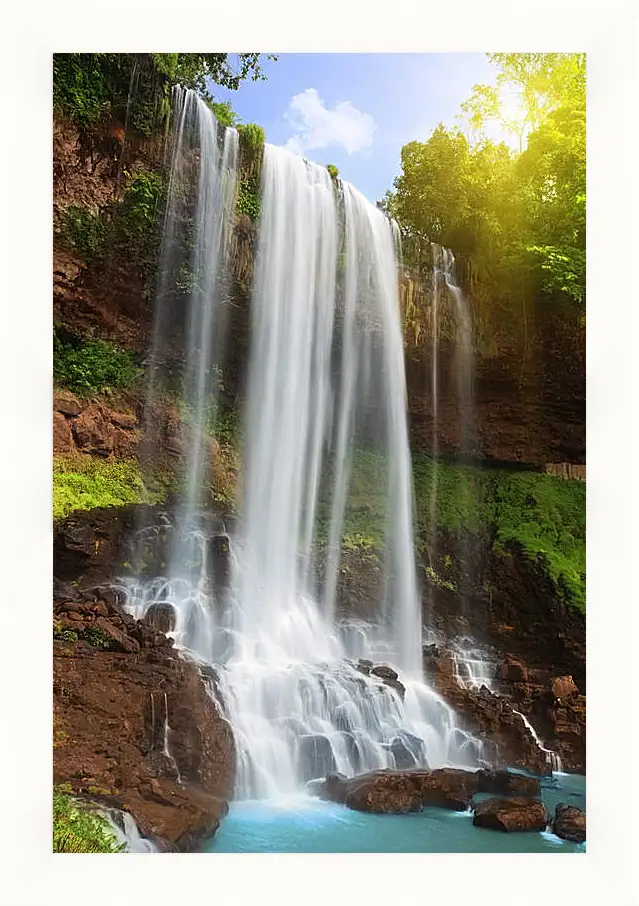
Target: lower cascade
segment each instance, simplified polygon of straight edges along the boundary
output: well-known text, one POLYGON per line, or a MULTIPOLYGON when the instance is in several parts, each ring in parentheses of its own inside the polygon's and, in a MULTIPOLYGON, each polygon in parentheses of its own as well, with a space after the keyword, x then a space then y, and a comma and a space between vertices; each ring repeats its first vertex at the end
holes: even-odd
MULTIPOLYGON (((301 789, 306 781, 336 770, 349 776, 369 769, 479 765, 481 744, 457 727, 453 711, 422 680, 421 622, 413 546, 412 481, 406 415, 406 394, 397 284, 398 233, 393 223, 347 183, 333 181, 328 171, 281 148, 266 145, 262 170, 262 209, 253 299, 246 413, 242 509, 232 538, 196 509, 192 492, 173 535, 169 576, 126 583, 128 609, 137 618, 160 606, 177 642, 192 656, 216 666, 219 697, 234 732, 238 756, 236 798, 269 798, 301 789), (340 551, 347 518, 356 507, 357 451, 375 463, 383 519, 378 527, 382 564, 374 620, 339 614, 340 551)), ((194 342, 189 367, 195 368, 203 345, 194 342)), ((196 304, 215 305, 213 296, 196 304)))

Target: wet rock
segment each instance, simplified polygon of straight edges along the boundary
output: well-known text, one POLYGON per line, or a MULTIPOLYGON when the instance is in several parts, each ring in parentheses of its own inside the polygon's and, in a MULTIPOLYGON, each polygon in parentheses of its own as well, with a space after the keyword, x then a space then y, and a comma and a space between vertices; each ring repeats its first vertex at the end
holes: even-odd
POLYGON ((108 620, 101 617, 97 617, 94 624, 96 628, 108 639, 110 649, 116 651, 121 651, 125 653, 135 653, 140 650, 140 646, 137 641, 116 627, 108 620))
POLYGON ((577 843, 583 843, 586 839, 586 813, 580 809, 564 803, 560 803, 556 806, 553 824, 553 832, 559 837, 566 840, 577 843))
POLYGON ((481 770, 479 774, 479 792, 495 793, 501 796, 511 795, 537 797, 541 795, 541 785, 538 778, 517 774, 504 770, 499 771, 491 770, 481 770))
POLYGON ((414 767, 417 765, 416 759, 404 740, 398 736, 392 739, 388 745, 389 749, 393 755, 395 760, 395 767, 398 769, 406 769, 414 767))
POLYGON ((227 590, 230 579, 231 567, 230 538, 224 534, 217 534, 210 539, 208 544, 210 573, 217 591, 227 590))
POLYGON ((406 690, 404 685, 398 680, 393 680, 385 679, 384 683, 386 686, 395 690, 403 701, 405 697, 406 690))
POLYGON ((480 827, 507 832, 542 831, 546 828, 548 821, 548 812, 540 800, 525 798, 494 798, 477 803, 474 807, 473 825, 480 827))
POLYGON ((168 602, 159 602, 151 605, 145 613, 145 620, 155 629, 162 633, 173 632, 176 624, 176 614, 174 606, 168 602))
POLYGON ((336 765, 334 756, 330 742, 327 737, 317 734, 305 734, 299 738, 299 752, 300 774, 302 781, 306 781, 323 776, 335 770, 336 765))
POLYGON ((344 803, 349 807, 361 811, 387 813, 403 813, 417 810, 423 806, 434 806, 455 810, 466 810, 479 788, 479 773, 449 768, 434 770, 381 770, 344 779, 334 775, 316 788, 315 793, 322 798, 344 803))
POLYGON ((168 647, 126 652, 121 649, 122 639, 132 640, 103 616, 96 616, 92 625, 110 638, 110 649, 94 648, 87 643, 54 642, 54 783, 68 782, 78 795, 97 788, 112 791, 110 806, 131 812, 142 834, 160 843, 160 849, 184 851, 198 849, 200 840, 212 836, 226 812, 235 777, 235 754, 232 731, 208 692, 196 664, 186 661, 168 647), (167 701, 170 755, 159 776, 148 754, 151 746, 152 724, 150 693, 160 689, 159 701, 167 701))
POLYGON ((387 665, 377 665, 372 667, 370 671, 371 675, 379 677, 385 680, 389 680, 394 681, 398 680, 398 676, 397 672, 387 665))

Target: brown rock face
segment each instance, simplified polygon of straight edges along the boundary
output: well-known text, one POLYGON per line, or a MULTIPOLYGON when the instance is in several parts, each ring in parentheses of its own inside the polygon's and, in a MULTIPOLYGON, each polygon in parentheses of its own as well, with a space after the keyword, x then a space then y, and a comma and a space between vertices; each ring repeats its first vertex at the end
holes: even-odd
POLYGON ((119 614, 117 604, 100 602, 108 610, 108 618, 94 612, 95 606, 63 601, 55 605, 60 629, 71 628, 80 638, 76 641, 54 641, 54 783, 69 782, 75 791, 132 813, 142 833, 166 848, 185 851, 196 848, 200 839, 214 834, 234 788, 235 754, 231 728, 221 715, 196 665, 181 658, 170 646, 171 641, 147 623, 119 614), (168 756, 164 750, 165 732, 168 743, 168 756))
POLYGON ((428 680, 449 705, 455 709, 463 727, 475 735, 489 743, 489 749, 484 756, 492 763, 524 768, 540 775, 550 774, 551 769, 544 753, 540 750, 521 718, 505 698, 491 692, 485 687, 478 691, 465 689, 460 686, 452 670, 452 662, 445 651, 431 649, 425 661, 425 671, 428 680))
POLYGON ((342 803, 352 809, 374 813, 406 813, 420 810, 427 805, 461 811, 469 808, 473 796, 479 792, 516 793, 520 796, 539 796, 540 789, 539 780, 509 774, 503 771, 467 771, 449 768, 429 771, 419 770, 396 771, 383 770, 360 775, 349 779, 339 774, 328 774, 324 781, 314 781, 309 787, 310 792, 320 798, 342 803))
POLYGON ((475 826, 507 832, 541 831, 546 828, 548 821, 548 813, 542 802, 533 799, 514 798, 510 799, 496 798, 486 800, 475 805, 473 822, 475 826))
POLYGON ((53 417, 53 446, 55 452, 65 453, 70 452, 75 448, 74 441, 70 426, 62 413, 58 412, 54 412, 53 417))
POLYGON ((553 825, 553 832, 561 838, 572 842, 581 843, 586 840, 586 813, 575 807, 560 802, 556 807, 553 825))
POLYGON ((566 699, 574 695, 579 695, 579 689, 573 680, 572 676, 561 676, 553 679, 550 684, 550 689, 555 699, 560 700, 566 699))

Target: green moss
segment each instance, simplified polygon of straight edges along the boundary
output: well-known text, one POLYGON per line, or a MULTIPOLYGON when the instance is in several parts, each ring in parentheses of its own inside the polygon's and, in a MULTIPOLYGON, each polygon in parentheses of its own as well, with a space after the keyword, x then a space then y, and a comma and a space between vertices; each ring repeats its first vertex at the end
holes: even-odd
POLYGON ((131 386, 142 372, 135 364, 131 353, 113 343, 98 339, 92 340, 73 339, 67 343, 60 340, 54 331, 53 363, 54 386, 66 388, 83 397, 90 397, 110 388, 124 389, 131 386))
POLYGON ((91 809, 89 805, 68 795, 69 786, 65 785, 54 790, 53 799, 53 852, 82 853, 117 853, 125 851, 125 844, 119 844, 106 818, 91 809))
POLYGON ((434 467, 437 471, 436 527, 459 537, 463 530, 493 538, 493 551, 503 557, 517 550, 543 564, 559 595, 567 604, 585 610, 586 545, 585 540, 586 508, 586 484, 578 481, 566 481, 546 474, 500 470, 485 471, 475 468, 439 463, 435 467, 433 461, 424 456, 415 456, 414 463, 417 532, 427 540, 430 534, 430 505, 434 467))
POLYGON ((120 506, 128 503, 151 502, 159 502, 158 496, 148 491, 143 483, 138 464, 135 460, 126 460, 114 462, 83 456, 60 456, 54 457, 53 480, 53 513, 54 519, 65 517, 75 510, 86 510, 98 507, 120 506))
MULTIPOLYGON (((413 459, 415 501, 416 547, 422 554, 427 551, 431 542, 431 500, 433 481, 436 474, 435 530, 460 538, 467 532, 484 538, 497 555, 506 556, 518 551, 542 564, 558 594, 568 605, 585 610, 586 547, 585 542, 586 487, 584 482, 567 481, 540 473, 481 469, 440 462, 436 464, 428 456, 417 454, 413 459)), ((354 452, 344 517, 342 548, 381 548, 384 543, 386 508, 387 467, 383 455, 360 448, 354 452)), ((317 540, 325 544, 330 520, 330 489, 333 479, 327 474, 319 508, 320 528, 317 540)), ((450 576, 437 575, 430 577, 435 583, 447 588, 451 587, 450 576)), ((444 560, 444 568, 453 566, 444 560)))

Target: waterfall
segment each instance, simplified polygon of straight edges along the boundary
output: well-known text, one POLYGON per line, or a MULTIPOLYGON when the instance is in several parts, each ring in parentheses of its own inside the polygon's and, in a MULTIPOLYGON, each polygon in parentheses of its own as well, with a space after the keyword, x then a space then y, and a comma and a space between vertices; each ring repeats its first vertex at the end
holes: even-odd
POLYGON ((526 727, 529 731, 539 749, 545 754, 547 763, 549 764, 553 772, 562 772, 563 768, 560 756, 552 750, 545 748, 533 726, 524 714, 513 709, 514 713, 520 716, 526 727))
POLYGON ((348 183, 334 183, 327 170, 278 147, 266 145, 262 168, 262 204, 251 311, 251 331, 243 454, 243 498, 237 526, 230 537, 214 517, 200 512, 208 413, 216 394, 215 367, 223 334, 223 284, 232 191, 235 183, 236 137, 232 129, 220 136, 207 108, 189 91, 176 98, 171 185, 165 226, 149 394, 155 393, 170 316, 166 305, 168 275, 174 271, 185 182, 195 186, 191 266, 196 286, 189 294, 183 398, 192 422, 186 468, 184 505, 173 528, 168 575, 127 581, 128 610, 138 618, 160 604, 176 616, 172 636, 188 655, 216 665, 220 695, 235 736, 238 762, 237 797, 274 796, 299 790, 306 781, 335 769, 349 775, 373 768, 478 764, 482 745, 457 727, 453 711, 423 682, 420 598, 414 558, 412 477, 407 425, 403 346, 399 315, 395 229, 389 220, 348 183), (369 602, 374 617, 366 621, 346 615, 339 599, 342 544, 362 506, 360 483, 364 474, 372 475, 378 509, 367 522, 381 555, 377 600, 369 602), (215 581, 215 540, 225 536, 230 559, 228 588, 215 581), (370 672, 371 663, 354 663, 358 656, 391 665, 380 676, 370 672))
MULTIPOLYGON (((433 407, 433 474, 431 492, 431 564, 436 554, 437 458, 439 449, 437 412, 438 406, 438 311, 442 298, 442 285, 452 301, 455 319, 455 366, 457 397, 459 417, 459 449, 462 462, 472 459, 476 447, 474 403, 474 354, 472 320, 468 301, 456 279, 454 254, 449 250, 432 242, 431 247, 433 263, 432 280, 432 302, 434 317, 432 381, 433 407)), ((461 597, 465 602, 469 596, 473 583, 473 569, 469 538, 466 532, 463 537, 461 597)), ((471 477, 464 477, 462 486, 464 495, 469 504, 471 495, 475 494, 471 477)))

